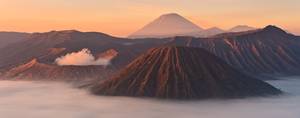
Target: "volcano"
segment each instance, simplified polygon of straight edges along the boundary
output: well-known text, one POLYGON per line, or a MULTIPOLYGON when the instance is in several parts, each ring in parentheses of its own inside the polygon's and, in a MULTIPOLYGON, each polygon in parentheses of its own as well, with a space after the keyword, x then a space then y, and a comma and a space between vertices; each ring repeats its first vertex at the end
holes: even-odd
POLYGON ((257 28, 252 27, 245 25, 240 25, 236 26, 228 30, 228 32, 243 32, 247 31, 256 30, 257 28))
POLYGON ((129 36, 129 38, 161 38, 186 35, 190 36, 190 35, 194 33, 201 32, 203 29, 199 27, 190 21, 183 17, 178 14, 174 13, 169 13, 171 14, 165 14, 161 16, 139 30, 129 36))
POLYGON ((165 47, 153 48, 149 50, 143 55, 139 57, 130 64, 115 77, 95 84, 91 88, 93 93, 102 95, 123 96, 152 97, 170 99, 197 99, 220 98, 240 98, 254 96, 260 96, 275 95, 281 93, 281 91, 262 81, 241 73, 224 62, 220 59, 201 48, 181 47, 165 47))

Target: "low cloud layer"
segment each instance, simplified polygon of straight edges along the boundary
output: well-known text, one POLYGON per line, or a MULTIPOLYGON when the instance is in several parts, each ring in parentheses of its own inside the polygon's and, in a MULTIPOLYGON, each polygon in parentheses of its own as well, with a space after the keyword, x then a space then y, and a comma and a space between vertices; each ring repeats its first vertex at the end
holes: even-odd
POLYGON ((297 80, 275 81, 269 81, 274 85, 290 93, 290 95, 273 98, 256 98, 236 100, 222 100, 190 102, 168 101, 151 100, 147 99, 141 99, 122 97, 109 97, 95 96, 90 94, 85 90, 73 88, 67 84, 59 83, 53 83, 9 81, 0 81, 0 118, 200 118, 198 117, 205 118, 300 118, 299 108, 300 110, 300 78, 297 80))
POLYGON ((79 66, 96 65, 101 65, 106 66, 110 64, 110 60, 108 59, 101 58, 95 59, 96 58, 92 55, 90 50, 85 48, 80 51, 67 54, 64 56, 60 57, 55 60, 56 64, 61 65, 75 65, 79 66))

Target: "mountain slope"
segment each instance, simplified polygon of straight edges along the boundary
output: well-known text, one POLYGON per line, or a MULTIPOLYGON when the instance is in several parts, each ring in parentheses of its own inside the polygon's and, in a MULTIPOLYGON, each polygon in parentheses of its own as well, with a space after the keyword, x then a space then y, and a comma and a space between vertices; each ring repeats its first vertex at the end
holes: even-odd
POLYGON ((10 44, 18 42, 23 40, 28 36, 30 35, 28 33, 12 32, 0 32, 0 48, 2 48, 10 44))
POLYGON ((174 45, 194 47, 201 47, 213 53, 224 60, 229 64, 239 69, 254 73, 284 74, 295 74, 299 73, 300 65, 300 39, 293 35, 287 33, 281 29, 277 27, 273 26, 268 26, 263 29, 249 32, 228 34, 206 39, 201 38, 183 37, 177 37, 170 41, 168 45, 174 45))
POLYGON ((202 28, 199 27, 183 17, 177 14, 173 13, 169 14, 165 14, 161 16, 145 26, 141 29, 130 35, 129 38, 162 38, 175 36, 180 35, 178 36, 185 35, 189 35, 189 34, 194 32, 198 32, 202 31, 202 28))
POLYGON ((103 95, 124 96, 153 97, 175 99, 194 99, 217 98, 233 98, 255 96, 259 96, 272 95, 281 93, 281 91, 264 82, 245 75, 232 68, 220 59, 204 50, 199 48, 179 47, 162 47, 160 48, 155 48, 151 49, 135 60, 124 69, 123 69, 119 75, 113 78, 97 84, 92 87, 92 91, 97 94, 103 95))
POLYGON ((25 63, 33 59, 33 58, 37 58, 40 62, 48 64, 54 63, 55 59, 62 56, 66 55, 68 53, 76 52, 85 48, 89 49, 93 53, 94 57, 108 50, 113 49, 118 52, 118 58, 121 57, 122 59, 113 60, 112 66, 122 66, 128 64, 126 61, 131 60, 141 53, 145 48, 147 49, 162 42, 161 40, 153 41, 135 40, 123 39, 110 36, 105 34, 93 32, 82 32, 71 30, 66 31, 54 31, 43 33, 36 33, 32 34, 24 41, 17 43, 12 44, 7 46, 4 50, 0 50, 0 69, 5 69, 13 67, 20 64, 25 63), (135 49, 138 46, 139 50, 135 49))

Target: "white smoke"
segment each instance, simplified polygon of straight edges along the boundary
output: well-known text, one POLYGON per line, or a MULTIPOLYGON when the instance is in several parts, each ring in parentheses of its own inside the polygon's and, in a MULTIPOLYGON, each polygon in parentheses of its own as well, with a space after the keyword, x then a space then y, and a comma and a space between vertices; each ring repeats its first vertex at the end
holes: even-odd
POLYGON ((96 58, 92 55, 90 50, 85 48, 80 51, 67 54, 64 56, 60 57, 55 60, 56 64, 61 65, 75 65, 79 66, 96 65, 101 65, 106 66, 110 64, 110 59, 101 58, 95 59, 96 58))
POLYGON ((122 97, 109 97, 95 96, 90 94, 84 90, 73 88, 66 84, 60 83, 27 82, 15 81, 0 81, 0 118, 300 118, 300 82, 299 77, 295 80, 273 81, 269 81, 274 85, 291 94, 289 95, 280 97, 268 98, 254 98, 248 99, 226 100, 191 101, 187 102, 159 100, 141 99, 122 97))

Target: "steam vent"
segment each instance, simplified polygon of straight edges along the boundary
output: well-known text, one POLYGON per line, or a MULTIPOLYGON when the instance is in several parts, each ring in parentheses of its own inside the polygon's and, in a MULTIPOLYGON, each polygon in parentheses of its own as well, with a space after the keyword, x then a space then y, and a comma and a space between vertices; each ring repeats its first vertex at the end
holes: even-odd
POLYGON ((139 57, 130 64, 116 76, 113 78, 94 84, 91 89, 93 93, 100 95, 119 96, 151 97, 169 99, 197 99, 220 98, 239 98, 259 96, 263 96, 276 95, 281 93, 281 91, 262 81, 248 76, 236 70, 217 57, 200 48, 180 47, 160 47, 158 48, 153 48, 149 50, 143 55, 139 57))

